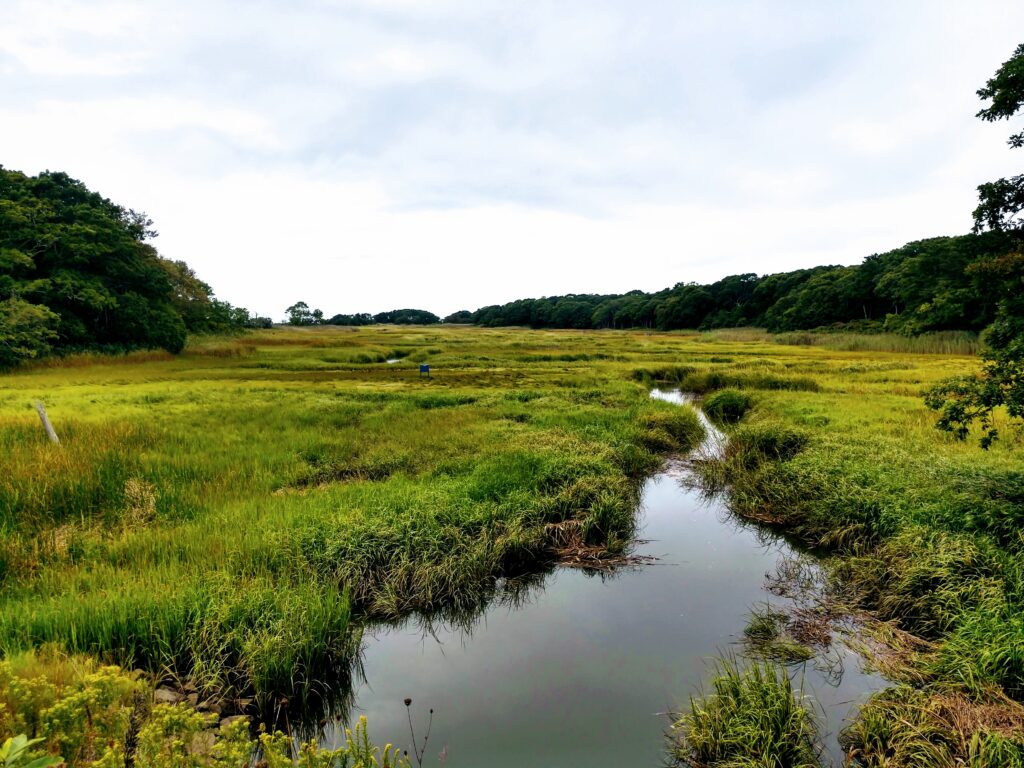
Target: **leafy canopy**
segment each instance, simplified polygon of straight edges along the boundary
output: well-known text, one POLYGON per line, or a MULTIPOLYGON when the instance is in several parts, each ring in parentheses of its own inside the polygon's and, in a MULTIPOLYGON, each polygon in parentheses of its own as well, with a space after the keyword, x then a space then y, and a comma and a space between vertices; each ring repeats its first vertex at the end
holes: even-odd
MULTIPOLYGON (((978 377, 949 380, 932 389, 926 396, 926 404, 941 413, 937 427, 951 432, 961 439, 966 437, 972 424, 978 423, 982 429, 981 445, 987 448, 999 435, 992 418, 993 410, 1004 405, 1012 418, 1024 418, 1024 223, 1019 216, 1024 209, 1024 174, 1000 180, 979 186, 980 205, 974 212, 976 231, 991 230, 1011 234, 1008 250, 999 256, 982 260, 969 266, 967 271, 985 283, 998 286, 998 302, 994 321, 986 332, 983 371, 978 377)), ((977 115, 987 121, 1013 118, 1024 106, 1024 43, 977 94, 990 102, 977 115)), ((1024 147, 1024 130, 1011 135, 1008 143, 1015 148, 1024 147)))
POLYGON ((248 311, 214 299, 212 291, 184 262, 163 260, 149 241, 158 235, 147 215, 115 204, 64 173, 45 172, 33 177, 0 167, 0 368, 56 352, 90 349, 114 351, 143 347, 161 347, 175 353, 183 348, 187 332, 213 332, 253 324, 248 311))

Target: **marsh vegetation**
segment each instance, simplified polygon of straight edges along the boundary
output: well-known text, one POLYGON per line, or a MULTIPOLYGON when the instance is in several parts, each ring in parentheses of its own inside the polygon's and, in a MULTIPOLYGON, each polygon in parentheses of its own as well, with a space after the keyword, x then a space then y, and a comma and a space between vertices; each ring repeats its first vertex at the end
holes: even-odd
MULTIPOLYGON (((732 514, 793 536, 816 553, 846 604, 876 617, 880 627, 921 640, 884 671, 910 688, 879 693, 846 732, 844 746, 869 766, 935 725, 920 712, 932 712, 948 735, 930 748, 952 764, 970 754, 1011 754, 1020 747, 1022 563, 1018 537, 1021 440, 1010 427, 988 452, 937 431, 920 394, 936 381, 977 368, 972 356, 903 352, 901 337, 862 352, 827 339, 781 345, 756 333, 578 332, 372 326, 278 330, 194 341, 179 357, 150 353, 72 358, 7 375, 0 385, 0 437, 7 460, 0 481, 0 648, 8 661, 0 695, 0 735, 39 734, 54 754, 107 738, 80 711, 59 720, 71 693, 103 687, 115 730, 127 728, 137 686, 189 686, 198 701, 240 702, 270 726, 307 723, 314 733, 331 716, 347 720, 363 631, 375 621, 478 614, 510 587, 555 569, 568 546, 613 562, 631 551, 644 481, 670 454, 686 454, 704 433, 694 411, 647 396, 656 383, 703 393, 708 412, 730 435, 724 460, 695 463, 706 487, 725 489, 732 514), (29 402, 43 398, 63 443, 48 443, 29 402), (952 696, 972 717, 951 720, 942 705, 952 696), (891 713, 902 706, 908 728, 893 727, 891 713), (418 362, 431 363, 432 379, 418 378, 418 362), (102 673, 93 658, 124 671, 102 673), (111 681, 70 682, 105 673, 111 681)), ((722 670, 736 678, 705 703, 715 720, 686 720, 679 733, 692 740, 704 728, 748 728, 744 704, 790 685, 769 657, 765 666, 722 670)), ((806 703, 796 692, 785 726, 801 756, 815 718, 796 714, 806 703)), ((744 636, 740 620, 721 647, 744 636)), ((676 705, 694 691, 677 690, 676 705)))

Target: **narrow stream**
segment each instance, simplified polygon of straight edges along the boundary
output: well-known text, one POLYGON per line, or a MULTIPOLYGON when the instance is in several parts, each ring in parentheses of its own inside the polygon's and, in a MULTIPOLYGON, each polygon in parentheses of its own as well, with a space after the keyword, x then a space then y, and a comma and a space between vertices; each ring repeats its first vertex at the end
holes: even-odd
MULTIPOLYGON (((765 591, 765 575, 793 551, 783 540, 734 520, 723 501, 686 486, 687 465, 678 463, 645 481, 642 498, 639 554, 657 556, 658 563, 603 576, 565 568, 555 570, 519 605, 496 604, 484 611, 471 627, 424 626, 413 621, 400 628, 378 629, 367 633, 363 662, 366 681, 355 691, 355 714, 367 714, 372 738, 395 740, 412 751, 404 697, 413 698, 412 714, 421 740, 430 707, 436 712, 424 765, 438 765, 438 753, 447 745, 447 768, 648 767, 663 765, 667 712, 679 710, 707 679, 718 652, 736 651, 753 605, 786 602, 765 591)), ((886 682, 861 670, 856 655, 834 646, 843 674, 808 662, 792 672, 819 706, 828 756, 837 766, 842 764, 836 737, 849 711, 886 682)), ((709 438, 698 451, 715 454, 724 444, 724 436, 704 419, 709 438)), ((654 390, 652 396, 684 404, 683 394, 654 390)), ((337 744, 340 734, 328 733, 327 744, 337 744)))

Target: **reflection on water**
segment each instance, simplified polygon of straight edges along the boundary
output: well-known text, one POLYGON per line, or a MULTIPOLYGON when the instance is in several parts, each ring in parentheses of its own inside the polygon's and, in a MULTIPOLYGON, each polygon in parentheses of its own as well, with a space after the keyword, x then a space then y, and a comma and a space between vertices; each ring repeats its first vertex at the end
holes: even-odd
MULTIPOLYGON (((362 658, 363 681, 353 692, 356 714, 367 714, 372 738, 393 741, 411 750, 404 697, 413 698, 412 712, 425 722, 429 707, 436 710, 426 765, 437 765, 437 755, 446 745, 448 768, 535 766, 657 766, 662 764, 667 713, 679 709, 706 679, 717 652, 735 650, 753 605, 786 601, 765 591, 765 578, 791 550, 784 541, 731 517, 722 500, 687 486, 685 465, 649 478, 643 489, 637 554, 659 557, 657 564, 596 576, 573 569, 559 569, 531 581, 500 585, 491 604, 474 617, 421 619, 367 629, 362 658)), ((819 705, 828 747, 835 762, 841 765, 835 736, 847 712, 885 681, 861 671, 855 656, 836 644, 827 656, 793 671, 819 705)), ((709 424, 710 438, 700 452, 716 456, 725 439, 709 424)), ((339 731, 329 730, 324 741, 337 745, 339 731)), ((656 392, 655 396, 682 402, 680 394, 656 392)))

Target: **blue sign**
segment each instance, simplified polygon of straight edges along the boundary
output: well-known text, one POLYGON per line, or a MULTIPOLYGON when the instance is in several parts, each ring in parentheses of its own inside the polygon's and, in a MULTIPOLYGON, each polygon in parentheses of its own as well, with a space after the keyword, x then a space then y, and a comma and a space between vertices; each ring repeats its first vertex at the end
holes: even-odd
POLYGON ((426 374, 429 379, 430 369, 429 365, 421 364, 419 368, 420 375, 426 374))

